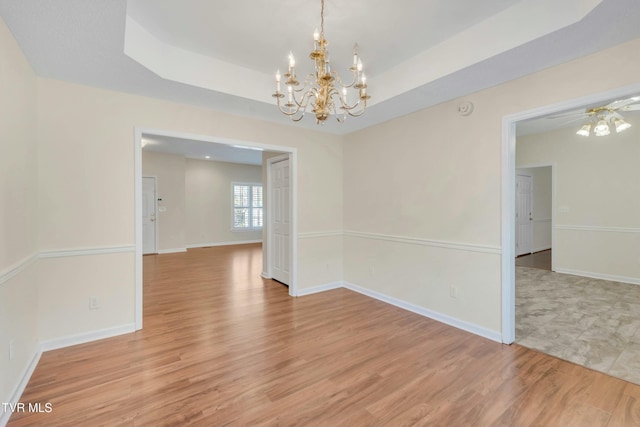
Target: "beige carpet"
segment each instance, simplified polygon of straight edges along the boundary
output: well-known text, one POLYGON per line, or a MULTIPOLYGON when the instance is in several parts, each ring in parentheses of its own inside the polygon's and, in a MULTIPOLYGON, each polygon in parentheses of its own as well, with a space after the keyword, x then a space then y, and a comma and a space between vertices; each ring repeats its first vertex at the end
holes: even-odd
POLYGON ((640 286, 568 275, 527 267, 516 266, 516 343, 640 385, 640 286))

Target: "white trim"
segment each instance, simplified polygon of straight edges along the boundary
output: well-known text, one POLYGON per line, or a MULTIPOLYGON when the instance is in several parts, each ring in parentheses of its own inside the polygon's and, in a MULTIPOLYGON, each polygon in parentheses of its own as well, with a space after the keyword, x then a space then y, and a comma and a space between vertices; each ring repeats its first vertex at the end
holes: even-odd
MULTIPOLYGON (((502 206, 501 210, 502 284, 502 338, 504 343, 511 344, 515 339, 515 264, 513 260, 515 256, 514 223, 515 191, 514 187, 515 177, 515 155, 516 137, 515 128, 518 121, 579 108, 615 98, 621 98, 640 91, 640 83, 602 92, 508 115, 502 117, 502 148, 501 171, 502 206)), ((519 165, 523 168, 528 166, 519 165)), ((552 246, 554 240, 552 235, 552 246)))
POLYGON ((333 282, 329 283, 299 290, 296 296, 299 297, 305 296, 322 292, 336 289, 343 288, 345 284, 342 282, 333 282))
POLYGON ((640 228, 632 227, 625 227, 603 226, 576 225, 563 225, 559 224, 554 227, 558 230, 584 231, 599 232, 631 233, 640 233, 640 228))
POLYGON ((257 240, 248 240, 234 241, 220 242, 204 243, 190 244, 186 245, 187 249, 199 248, 210 247, 223 246, 236 245, 249 244, 262 243, 261 239, 257 240))
MULTIPOLYGON (((297 272, 298 266, 297 241, 294 237, 297 232, 297 148, 293 147, 267 144, 251 141, 251 142, 226 138, 180 132, 176 132, 159 129, 135 126, 133 130, 134 186, 134 220, 135 226, 134 230, 135 248, 135 294, 134 298, 135 324, 136 330, 142 329, 143 323, 142 237, 142 154, 141 143, 142 135, 146 134, 202 141, 228 145, 239 145, 250 148, 259 148, 265 151, 288 153, 290 163, 291 185, 292 196, 291 201, 292 214, 291 247, 291 282, 289 286, 289 294, 294 296, 297 286, 297 272)), ((263 253, 267 256, 269 251, 263 249, 263 253)))
POLYGON ((500 333, 469 322, 464 321, 402 300, 353 284, 345 282, 343 286, 347 289, 387 303, 403 309, 432 319, 448 325, 465 331, 491 340, 497 342, 502 342, 502 338, 500 333))
POLYGON ((0 273, 0 286, 19 274, 23 271, 38 259, 39 255, 38 253, 34 253, 27 256, 6 269, 4 272, 0 273))
POLYGON ((355 237, 377 240, 417 245, 427 246, 450 249, 475 252, 496 254, 500 254, 501 252, 500 248, 495 246, 471 244, 427 239, 411 237, 387 235, 382 234, 350 231, 344 231, 344 236, 355 237))
POLYGON ((532 254, 539 252, 545 251, 547 250, 551 250, 552 248, 552 246, 546 246, 542 247, 534 248, 532 250, 532 254))
POLYGON ((537 223, 545 223, 550 222, 553 220, 550 218, 542 218, 538 219, 533 219, 532 222, 537 223))
MULTIPOLYGON (((142 147, 141 143, 143 129, 138 127, 134 127, 133 155, 134 159, 134 231, 135 251, 134 278, 135 276, 134 303, 135 330, 141 330, 143 326, 143 266, 142 262, 143 252, 143 224, 142 219, 143 211, 142 207, 143 203, 142 186, 142 147)), ((156 250, 158 246, 158 241, 156 238, 156 250)), ((160 217, 157 214, 156 218, 160 217)))
POLYGON ((636 278, 614 275, 585 271, 570 269, 566 269, 561 268, 554 270, 557 273, 579 276, 616 282, 628 283, 629 284, 640 285, 640 279, 636 278))
POLYGON ((263 271, 260 276, 265 279, 272 279, 272 278, 268 273, 263 271))
POLYGON ((155 175, 142 175, 141 179, 147 178, 151 178, 154 182, 154 206, 155 210, 154 217, 155 215, 154 228, 154 232, 155 238, 154 243, 154 247, 152 252, 142 253, 145 254, 152 254, 157 253, 159 238, 159 221, 160 217, 158 209, 159 209, 158 202, 158 177, 155 175))
POLYGON ((129 333, 135 332, 136 328, 134 323, 128 323, 123 325, 106 328, 84 333, 43 341, 40 344, 40 348, 42 352, 63 348, 75 345, 82 344, 94 341, 113 337, 129 333))
POLYGON ((179 253, 183 253, 187 251, 187 248, 171 248, 169 249, 158 250, 157 253, 158 254, 162 254, 179 253))
POLYGON ((341 231, 335 230, 337 231, 328 231, 314 232, 310 232, 298 233, 297 238, 300 239, 316 238, 333 237, 339 237, 343 236, 343 232, 341 231))
POLYGON ((121 246, 97 247, 69 249, 55 250, 43 251, 39 253, 38 257, 42 259, 68 257, 85 256, 120 253, 128 253, 135 252, 135 246, 131 245, 125 245, 121 246))
MULTIPOLYGON (((20 378, 20 380, 10 395, 9 401, 6 403, 14 404, 18 403, 32 375, 36 368, 42 354, 42 352, 39 348, 34 354, 28 366, 24 370, 20 378)), ((0 408, 0 426, 4 427, 8 423, 12 413, 11 411, 5 411, 0 408)))

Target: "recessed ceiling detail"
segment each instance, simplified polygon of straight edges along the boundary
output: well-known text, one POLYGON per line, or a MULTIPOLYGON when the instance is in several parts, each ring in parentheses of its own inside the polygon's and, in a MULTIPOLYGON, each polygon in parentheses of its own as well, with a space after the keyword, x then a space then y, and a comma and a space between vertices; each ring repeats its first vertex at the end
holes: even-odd
MULTIPOLYGON (((286 63, 289 50, 299 58, 307 54, 317 23, 317 1, 275 0, 120 0, 98 1, 68 0, 31 0, 27 1, 0 1, 0 14, 38 76, 203 107, 240 116, 287 125, 292 123, 273 106, 273 72, 286 63)), ((374 92, 362 117, 339 124, 331 120, 319 128, 312 119, 295 125, 318 131, 345 134, 485 89, 640 37, 640 2, 636 0, 399 0, 395 2, 356 0, 327 0, 326 30, 331 36, 332 68, 347 75, 354 42, 359 42, 359 53, 366 61, 367 83, 374 92)), ((299 68, 304 75, 312 70, 299 68)))
MULTIPOLYGON (((349 40, 348 46, 332 46, 333 58, 351 58, 352 41, 366 41, 367 51, 362 52, 370 64, 369 83, 378 89, 371 105, 384 101, 524 44, 579 21, 603 0, 487 0, 480 2, 457 0, 434 0, 419 2, 412 0, 399 0, 395 2, 377 2, 374 6, 365 1, 349 2, 331 2, 326 21, 335 25, 331 30, 333 40, 349 40), (348 23, 365 21, 366 25, 348 25, 348 23)), ((318 26, 315 2, 237 0, 212 2, 197 0, 178 2, 170 0, 128 0, 124 53, 158 75, 166 79, 271 104, 272 71, 278 68, 278 60, 289 52, 289 45, 294 53, 303 54, 313 40, 312 29, 318 26), (309 40, 299 36, 308 32, 309 40), (286 25, 271 25, 275 21, 286 25)), ((348 71, 349 62, 340 66, 348 71)), ((333 63, 334 69, 341 64, 333 63)))

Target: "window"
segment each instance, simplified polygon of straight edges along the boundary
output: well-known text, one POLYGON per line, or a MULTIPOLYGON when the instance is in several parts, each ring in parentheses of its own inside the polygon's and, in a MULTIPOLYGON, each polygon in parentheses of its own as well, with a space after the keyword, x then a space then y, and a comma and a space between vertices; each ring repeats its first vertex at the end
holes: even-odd
POLYGON ((263 223, 263 189, 262 184, 246 183, 233 183, 232 188, 233 205, 232 218, 232 231, 255 230, 262 229, 263 223))

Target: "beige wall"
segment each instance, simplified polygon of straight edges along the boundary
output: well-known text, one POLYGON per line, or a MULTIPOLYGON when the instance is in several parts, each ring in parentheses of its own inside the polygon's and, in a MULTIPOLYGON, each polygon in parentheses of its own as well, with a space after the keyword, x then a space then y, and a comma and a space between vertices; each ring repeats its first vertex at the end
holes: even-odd
POLYGON ((522 137, 518 139, 516 152, 518 164, 534 164, 553 163, 556 168, 556 193, 554 243, 554 268, 558 271, 568 272, 590 276, 602 276, 617 280, 640 282, 640 169, 637 164, 640 157, 640 118, 638 113, 629 112, 624 116, 633 127, 624 132, 603 137, 582 137, 574 134, 579 125, 548 133, 522 137))
MULTIPOLYGON (((36 77, 4 23, 0 17, 0 108, 0 350, 0 402, 10 402, 18 384, 37 351, 38 341, 37 264, 36 260, 38 223, 37 186, 37 153, 35 124, 36 104, 36 77), (9 347, 12 342, 14 357, 10 360, 9 347)), ((0 408, 0 425, 4 420, 2 408, 0 408)))
POLYGON ((144 150, 142 157, 143 176, 155 176, 157 180, 157 197, 163 200, 158 202, 158 208, 163 207, 166 211, 157 213, 158 240, 157 247, 159 253, 176 252, 183 251, 190 247, 198 247, 248 241, 262 241, 262 231, 231 232, 231 182, 247 182, 258 183, 262 182, 262 166, 257 166, 211 161, 188 159, 181 155, 168 154, 144 150))
MULTIPOLYGON (((117 328, 134 322, 134 310, 128 299, 114 306, 106 304, 99 309, 99 317, 87 307, 89 299, 97 290, 94 285, 103 290, 98 296, 108 301, 111 295, 133 295, 135 277, 131 270, 135 257, 129 248, 134 242, 134 169, 133 152, 135 127, 215 137, 296 148, 298 153, 299 231, 339 230, 342 224, 341 151, 341 137, 224 114, 207 109, 40 78, 38 84, 40 168, 44 178, 40 181, 41 198, 52 216, 41 214, 41 244, 44 249, 92 248, 98 250, 123 246, 122 256, 115 257, 110 254, 94 255, 106 268, 117 273, 118 280, 100 281, 80 265, 85 262, 83 255, 43 265, 43 277, 55 273, 56 277, 66 276, 69 280, 50 283, 52 298, 41 311, 52 315, 44 319, 47 323, 48 339, 81 333, 66 320, 73 319, 87 331, 97 328, 117 328), (66 312, 66 318, 56 317, 53 313, 66 312), (64 298, 69 293, 79 294, 77 298, 64 298)), ((302 262, 298 266, 300 277, 309 277, 305 273, 311 267, 302 262)), ((313 242, 309 247, 301 248, 299 256, 304 260, 310 258, 303 252, 315 250, 313 242)), ((342 248, 337 241, 332 248, 332 254, 342 254, 342 248)), ((312 286, 315 282, 299 280, 300 288, 312 286)), ((337 275, 332 281, 342 279, 337 275)))
POLYGON ((183 156, 147 151, 143 151, 142 158, 142 176, 156 176, 157 196, 158 200, 157 225, 157 240, 156 245, 159 253, 168 252, 177 252, 186 250, 187 239, 186 235, 187 219, 187 209, 185 193, 185 175, 186 161, 183 156))
POLYGON ((186 227, 187 247, 193 247, 247 241, 262 241, 262 231, 247 231, 237 232, 231 231, 232 225, 231 213, 232 209, 231 187, 233 182, 262 183, 262 166, 229 163, 203 160, 186 159, 186 195, 187 217, 186 227))
POLYGON ((544 166, 546 167, 522 168, 518 168, 515 172, 531 177, 533 185, 532 204, 533 231, 532 246, 532 251, 535 252, 550 249, 552 244, 552 232, 551 228, 552 224, 552 166, 544 166))
POLYGON ((501 120, 504 115, 634 83, 640 71, 640 40, 468 96, 476 108, 470 117, 459 117, 455 100, 343 137, 229 115, 203 108, 34 77, 3 23, 0 27, 0 81, 5 95, 0 100, 4 120, 0 121, 2 186, 2 246, 0 267, 17 275, 2 273, 5 280, 0 286, 0 371, 2 399, 6 401, 36 349, 36 340, 55 340, 134 324, 134 176, 133 137, 135 127, 291 147, 297 149, 299 288, 344 280, 493 332, 500 331, 500 232, 501 120), (14 335, 19 353, 14 361, 7 361, 7 345, 14 335), (36 250, 46 256, 36 264, 20 263, 36 250), (102 303, 98 310, 89 310, 89 296, 97 296, 102 303), (24 271, 12 268, 24 264, 24 271))
POLYGON ((455 100, 348 135, 344 150, 344 219, 345 237, 344 276, 346 281, 480 327, 499 335, 501 328, 501 196, 502 116, 637 83, 640 70, 640 59, 637 54, 640 50, 640 39, 467 96, 476 105, 473 114, 464 118, 456 113, 460 100, 455 100), (451 297, 451 286, 456 287, 457 297, 451 297))

